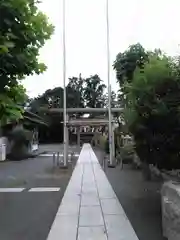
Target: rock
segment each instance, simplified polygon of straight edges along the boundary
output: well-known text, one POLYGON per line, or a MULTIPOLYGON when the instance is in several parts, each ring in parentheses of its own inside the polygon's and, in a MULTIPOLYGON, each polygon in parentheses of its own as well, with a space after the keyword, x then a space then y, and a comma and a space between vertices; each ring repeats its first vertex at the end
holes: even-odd
POLYGON ((169 240, 179 240, 180 238, 180 183, 170 181, 163 184, 161 192, 162 206, 162 218, 163 236, 165 237, 169 240))

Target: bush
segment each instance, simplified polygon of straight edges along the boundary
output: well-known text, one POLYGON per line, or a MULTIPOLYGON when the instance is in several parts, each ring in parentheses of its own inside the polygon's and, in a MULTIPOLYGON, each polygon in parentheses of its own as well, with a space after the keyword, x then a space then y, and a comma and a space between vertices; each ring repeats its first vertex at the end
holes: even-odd
POLYGON ((27 130, 20 126, 16 126, 12 131, 10 135, 10 140, 12 143, 11 152, 9 156, 10 159, 15 160, 19 160, 27 158, 31 156, 31 154, 29 151, 30 144, 32 139, 32 132, 27 130))
POLYGON ((139 69, 136 70, 132 82, 128 83, 125 83, 125 91, 127 98, 126 113, 126 117, 130 130, 134 136, 136 151, 141 160, 141 161, 156 165, 159 168, 171 169, 174 168, 180 168, 180 93, 180 79, 177 73, 174 62, 162 55, 155 54, 150 56, 149 61, 144 67, 143 71, 139 69))

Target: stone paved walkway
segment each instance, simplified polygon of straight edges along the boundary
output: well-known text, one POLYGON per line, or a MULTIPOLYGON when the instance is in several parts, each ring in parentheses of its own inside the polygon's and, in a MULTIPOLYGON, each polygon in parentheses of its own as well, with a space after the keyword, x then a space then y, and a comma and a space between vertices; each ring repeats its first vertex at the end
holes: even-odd
POLYGON ((58 210, 50 231, 47 240, 138 240, 138 239, 122 207, 113 190, 92 149, 89 144, 84 144, 77 163, 61 203, 58 210))

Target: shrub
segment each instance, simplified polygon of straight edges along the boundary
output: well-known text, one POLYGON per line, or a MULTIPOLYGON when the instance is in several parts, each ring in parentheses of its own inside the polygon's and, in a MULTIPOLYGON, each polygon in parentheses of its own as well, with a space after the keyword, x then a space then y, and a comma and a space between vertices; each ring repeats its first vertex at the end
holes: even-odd
POLYGON ((136 150, 141 160, 150 164, 153 164, 160 168, 170 169, 175 168, 180 168, 180 93, 180 79, 174 67, 174 63, 164 55, 155 54, 150 56, 149 62, 145 64, 143 71, 139 69, 136 69, 133 80, 129 83, 126 82, 124 86, 126 97, 126 117, 130 130, 134 136, 136 150))
POLYGON ((30 157, 29 149, 32 138, 32 132, 27 130, 20 126, 16 126, 12 131, 10 135, 10 140, 12 143, 11 152, 9 157, 10 159, 19 160, 30 157))

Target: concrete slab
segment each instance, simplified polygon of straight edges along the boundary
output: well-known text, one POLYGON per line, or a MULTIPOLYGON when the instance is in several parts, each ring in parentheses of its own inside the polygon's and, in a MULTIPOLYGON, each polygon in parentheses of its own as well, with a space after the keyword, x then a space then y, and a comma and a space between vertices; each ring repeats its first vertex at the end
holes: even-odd
POLYGON ((107 214, 112 214, 110 215, 114 214, 117 215, 121 214, 125 214, 123 209, 121 205, 117 199, 116 198, 113 198, 109 199, 101 199, 101 203, 102 209, 104 215, 107 214))
POLYGON ((59 207, 57 214, 60 215, 77 215, 79 214, 80 200, 79 202, 77 201, 71 201, 73 200, 66 202, 60 205, 60 209, 59 207))
POLYGON ((95 240, 107 240, 106 230, 105 230, 104 226, 100 226, 102 227, 79 227, 78 236, 78 240, 92 240, 90 239, 95 240))
POLYGON ((93 206, 100 205, 99 197, 98 197, 97 193, 83 193, 82 196, 81 202, 81 206, 93 206))
POLYGON ((126 215, 122 214, 120 215, 104 215, 107 232, 108 238, 108 240, 138 240, 138 239, 126 215))
POLYGON ((79 226, 103 226, 104 224, 101 208, 100 206, 81 206, 80 211, 79 226))
POLYGON ((47 239, 50 240, 66 240, 76 240, 78 225, 78 217, 76 216, 71 216, 73 215, 66 216, 56 215, 55 221, 54 222, 52 226, 49 234, 47 239))

